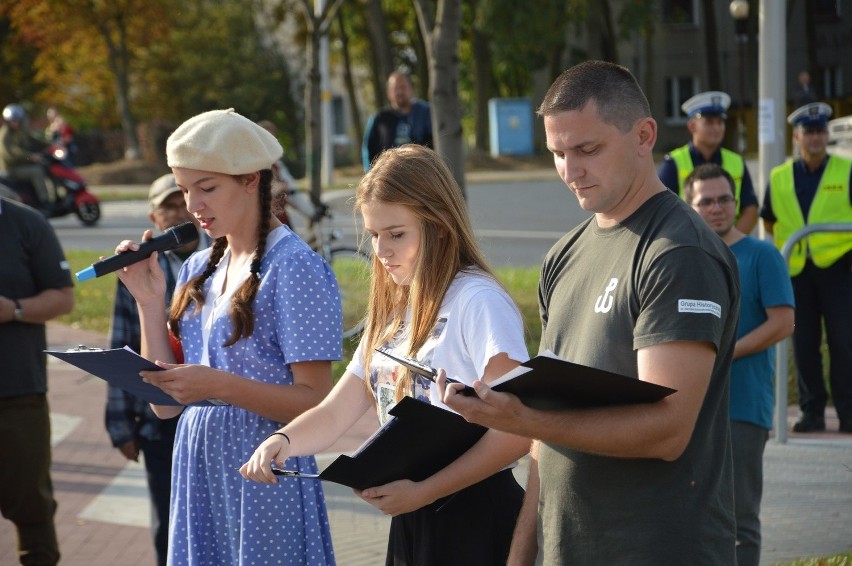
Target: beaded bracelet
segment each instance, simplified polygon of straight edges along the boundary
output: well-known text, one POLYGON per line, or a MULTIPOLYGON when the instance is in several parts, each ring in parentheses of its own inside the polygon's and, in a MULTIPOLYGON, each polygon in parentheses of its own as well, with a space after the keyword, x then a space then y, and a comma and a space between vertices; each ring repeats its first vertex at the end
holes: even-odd
POLYGON ((276 435, 280 435, 286 439, 288 444, 292 444, 288 435, 282 432, 274 432, 268 436, 267 439, 268 439, 276 435))

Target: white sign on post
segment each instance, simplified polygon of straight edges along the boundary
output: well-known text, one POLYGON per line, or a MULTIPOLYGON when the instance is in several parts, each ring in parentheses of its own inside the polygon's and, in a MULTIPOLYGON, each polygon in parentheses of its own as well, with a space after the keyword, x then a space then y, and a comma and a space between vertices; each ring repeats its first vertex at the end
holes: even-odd
POLYGON ((759 100, 759 108, 758 110, 759 124, 758 138, 759 144, 770 144, 775 143, 774 117, 775 113, 775 107, 773 98, 763 98, 759 100))

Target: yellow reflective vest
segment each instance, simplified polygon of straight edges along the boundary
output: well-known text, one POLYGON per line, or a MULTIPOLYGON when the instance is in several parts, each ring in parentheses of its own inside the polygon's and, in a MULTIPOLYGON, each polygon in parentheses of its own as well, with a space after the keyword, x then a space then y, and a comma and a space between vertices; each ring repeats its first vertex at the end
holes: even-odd
MULTIPOLYGON (((795 193, 792 159, 772 169, 770 176, 770 195, 773 212, 776 218, 773 228, 775 244, 780 251, 792 234, 806 225, 852 222, 852 205, 850 205, 849 184, 852 161, 833 156, 829 156, 806 221, 795 193)), ((803 269, 808 255, 817 267, 825 268, 830 266, 852 249, 852 232, 818 232, 805 237, 794 246, 789 261, 790 276, 798 275, 803 269)))
MULTIPOLYGON (((742 181, 745 170, 745 164, 743 158, 738 154, 724 148, 720 148, 722 158, 721 167, 731 175, 735 184, 735 193, 734 195, 737 200, 737 217, 739 217, 742 205, 741 200, 741 193, 742 181)), ((678 195, 682 200, 684 198, 683 191, 684 181, 695 168, 689 150, 688 144, 675 149, 669 154, 676 164, 678 176, 678 195)))

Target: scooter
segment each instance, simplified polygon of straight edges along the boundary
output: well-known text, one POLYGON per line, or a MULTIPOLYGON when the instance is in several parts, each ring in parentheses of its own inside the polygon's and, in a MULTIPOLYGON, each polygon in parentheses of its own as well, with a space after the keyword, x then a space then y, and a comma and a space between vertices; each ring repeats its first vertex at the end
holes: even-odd
POLYGON ((7 177, 0 177, 0 186, 5 185, 16 195, 18 200, 40 210, 49 218, 64 216, 72 213, 76 214, 84 225, 92 226, 97 223, 101 215, 99 199, 89 191, 85 180, 73 167, 67 157, 67 151, 62 145, 51 145, 44 152, 44 166, 46 170, 46 182, 52 184, 56 195, 56 201, 48 208, 40 203, 33 186, 29 182, 11 180, 7 177))

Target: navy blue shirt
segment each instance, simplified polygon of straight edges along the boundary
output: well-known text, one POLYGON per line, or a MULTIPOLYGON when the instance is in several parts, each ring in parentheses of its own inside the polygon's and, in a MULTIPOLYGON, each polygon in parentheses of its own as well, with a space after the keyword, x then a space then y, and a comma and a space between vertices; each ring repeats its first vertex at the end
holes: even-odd
MULTIPOLYGON (((828 155, 812 173, 808 168, 803 159, 799 158, 793 164, 794 190, 804 218, 807 219, 809 211, 828 161, 828 155)), ((772 209, 770 189, 771 185, 767 184, 763 206, 760 212, 760 217, 770 222, 776 222, 777 218, 772 209)), ((849 192, 850 204, 852 206, 852 188, 849 192)), ((851 173, 849 186, 852 187, 852 175, 851 173)))
MULTIPOLYGON (((658 170, 658 176, 665 186, 677 194, 679 193, 678 182, 678 173, 675 161, 667 154, 664 160, 661 164, 658 170)), ((739 202, 739 210, 742 210, 749 206, 757 206, 758 202, 748 168, 744 166, 739 202)), ((695 167, 707 163, 712 163, 722 166, 722 161, 721 148, 717 149, 711 156, 710 160, 705 160, 700 151, 690 142, 688 145, 691 158, 695 167)))

